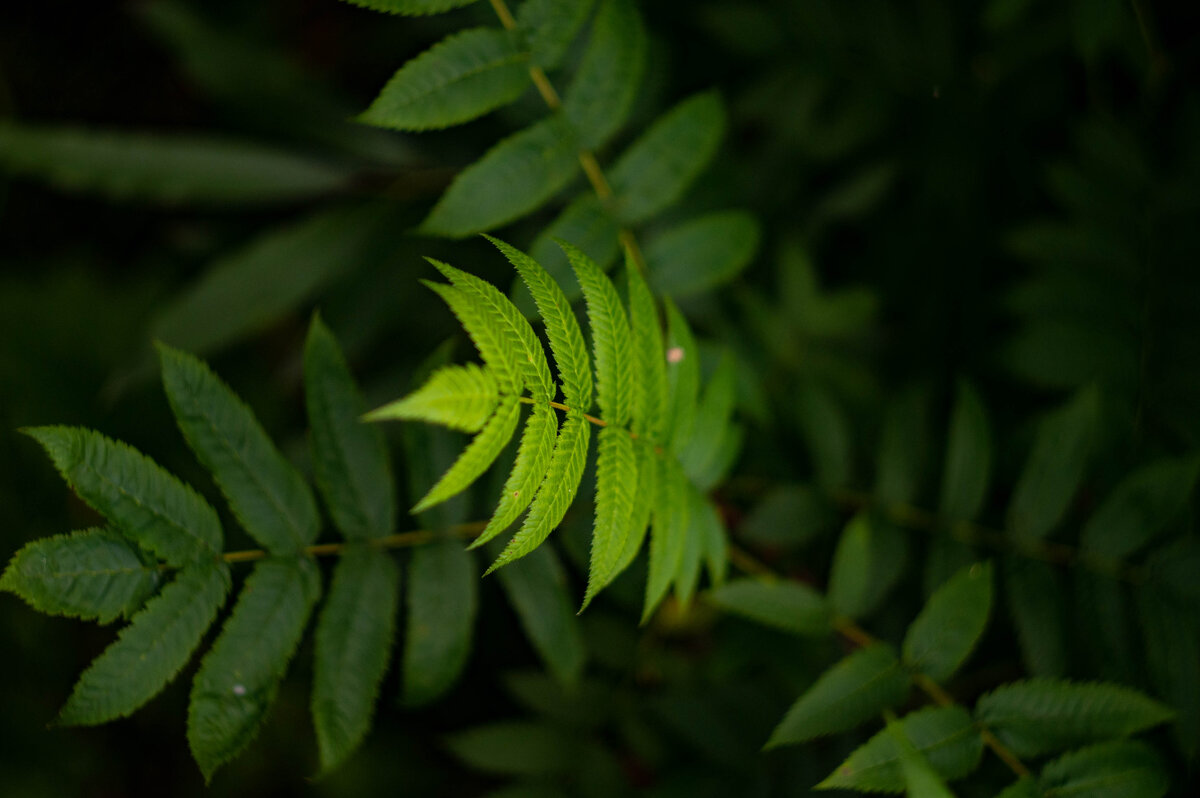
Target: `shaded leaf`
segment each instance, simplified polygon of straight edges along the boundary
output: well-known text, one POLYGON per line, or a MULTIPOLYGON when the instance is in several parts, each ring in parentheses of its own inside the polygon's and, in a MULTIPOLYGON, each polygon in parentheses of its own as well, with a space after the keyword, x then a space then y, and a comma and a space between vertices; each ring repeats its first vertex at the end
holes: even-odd
POLYGON ((608 141, 625 122, 641 84, 646 59, 647 39, 641 16, 634 0, 602 0, 592 23, 590 38, 579 67, 563 101, 563 111, 583 149, 596 149, 608 141))
POLYGON ((1042 790, 1051 795, 1086 795, 1090 798, 1159 798, 1167 793, 1169 785, 1165 764, 1157 752, 1142 742, 1120 741, 1100 744, 1067 754, 1045 765, 1039 780, 1042 790))
POLYGON ((725 211, 701 216, 666 231, 651 242, 645 254, 651 281, 657 293, 679 298, 707 291, 731 281, 746 268, 757 254, 761 236, 761 228, 754 216, 742 211, 725 211))
POLYGON ((643 624, 650 618, 678 573, 687 543, 690 513, 689 492, 690 488, 686 477, 675 458, 660 459, 660 469, 655 481, 659 493, 654 503, 649 552, 648 573, 642 619, 643 624))
POLYGON ((473 567, 473 559, 460 542, 450 537, 414 549, 410 560, 407 596, 407 620, 402 668, 403 674, 402 700, 407 707, 429 704, 446 692, 457 680, 466 664, 470 649, 477 604, 478 579, 473 567))
POLYGON ((872 565, 874 557, 872 542, 872 527, 868 514, 860 513, 849 522, 843 532, 834 554, 829 580, 829 599, 832 607, 841 614, 854 618, 867 614, 872 607, 872 565))
POLYGON ((452 753, 466 765, 485 772, 509 775, 529 775, 564 772, 573 768, 577 762, 578 747, 573 739, 559 728, 546 724, 524 721, 507 721, 474 728, 448 736, 445 743, 452 753))
POLYGON ((533 63, 546 69, 553 68, 563 59, 579 31, 589 16, 594 5, 594 0, 525 0, 517 11, 517 21, 531 52, 533 63))
POLYGON ((753 578, 741 578, 709 591, 706 595, 708 600, 723 609, 761 623, 803 636, 828 636, 831 632, 829 609, 823 596, 802 582, 753 578))
POLYGON ((976 392, 969 384, 964 381, 958 384, 948 434, 939 508, 942 515, 954 520, 969 521, 977 517, 986 498, 991 469, 992 451, 990 429, 985 409, 976 392))
POLYGON ((1007 602, 1017 634, 1024 663, 1030 673, 1039 676, 1061 676, 1067 672, 1068 651, 1066 647, 1067 633, 1064 589, 1051 566, 1043 562, 1022 560, 1011 554, 1003 562, 1007 602))
POLYGON ((987 625, 992 603, 992 568, 989 562, 970 566, 957 574, 934 593, 906 633, 903 645, 903 657, 906 665, 924 673, 936 682, 944 683, 966 662, 987 625))
POLYGON ((345 0, 351 4, 378 11, 389 13, 405 15, 422 15, 439 13, 471 4, 476 0, 345 0))
POLYGON ((1161 460, 1142 467, 1125 478, 1091 517, 1083 530, 1081 541, 1083 549, 1106 557, 1123 558, 1137 551, 1156 538, 1183 508, 1193 491, 1200 472, 1200 458, 1161 460))

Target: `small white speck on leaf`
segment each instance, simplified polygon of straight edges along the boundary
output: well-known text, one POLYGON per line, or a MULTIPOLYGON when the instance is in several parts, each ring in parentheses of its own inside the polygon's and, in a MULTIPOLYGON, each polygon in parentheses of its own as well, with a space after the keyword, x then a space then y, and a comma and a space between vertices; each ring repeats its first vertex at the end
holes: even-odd
POLYGON ((238 696, 242 696, 246 694, 246 689, 244 685, 240 684, 235 684, 232 689, 233 694, 238 696))
POLYGON ((680 347, 676 346, 668 349, 667 352, 667 358, 668 362, 673 364, 681 362, 685 356, 685 351, 680 347))

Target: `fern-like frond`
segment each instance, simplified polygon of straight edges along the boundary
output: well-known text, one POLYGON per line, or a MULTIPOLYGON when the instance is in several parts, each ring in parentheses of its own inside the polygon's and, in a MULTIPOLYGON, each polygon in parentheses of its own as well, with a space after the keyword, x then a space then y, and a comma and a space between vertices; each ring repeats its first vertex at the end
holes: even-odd
POLYGON ((518 395, 521 387, 520 367, 515 352, 508 348, 506 339, 499 321, 483 302, 475 295, 453 286, 426 281, 421 281, 441 297, 460 321, 479 352, 485 364, 492 370, 501 394, 518 395))
POLYGON ((611 581, 622 558, 630 533, 638 481, 637 461, 633 441, 625 430, 609 426, 600 430, 597 457, 597 483, 595 503, 595 523, 592 540, 590 573, 583 608, 587 606, 598 592, 611 581))
POLYGON ((500 453, 514 434, 519 417, 519 403, 516 397, 505 397, 489 420, 446 473, 412 509, 413 514, 419 513, 451 497, 465 489, 487 469, 500 453))
POLYGON ((629 421, 632 401, 633 371, 631 333, 628 319, 612 282, 591 259, 578 249, 564 242, 560 242, 582 288, 590 319, 596 375, 596 393, 602 416, 607 423, 624 427, 629 421))
POLYGON ((554 412, 548 405, 534 404, 522 436, 514 466, 506 481, 497 507, 483 532, 471 545, 472 548, 482 545, 509 527, 532 502, 539 486, 545 479, 558 435, 558 421, 554 412))
POLYGON ((547 337, 558 368, 564 400, 571 407, 585 413, 591 408, 593 385, 591 366, 583 336, 570 304, 560 287, 542 266, 523 252, 498 239, 488 236, 488 240, 494 244, 516 269, 533 297, 545 325, 547 337))
POLYGON ((389 403, 367 414, 364 419, 368 421, 380 421, 396 419, 426 421, 466 432, 478 432, 493 414, 501 398, 499 387, 491 370, 472 363, 447 366, 434 372, 422 387, 407 396, 389 403))

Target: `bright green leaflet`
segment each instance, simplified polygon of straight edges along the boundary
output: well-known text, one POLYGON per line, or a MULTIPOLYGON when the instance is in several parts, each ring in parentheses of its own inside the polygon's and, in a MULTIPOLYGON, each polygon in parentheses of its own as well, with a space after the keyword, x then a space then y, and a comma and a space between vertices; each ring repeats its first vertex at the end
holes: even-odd
POLYGON ((434 423, 465 432, 478 432, 493 415, 501 399, 499 387, 491 370, 473 363, 445 366, 434 372, 421 388, 406 396, 385 405, 365 415, 366 421, 403 420, 418 420, 434 423))
POLYGON ((450 468, 418 503, 412 509, 412 513, 419 513, 451 497, 465 489, 494 462, 514 434, 520 415, 520 404, 514 396, 503 400, 493 416, 450 468))
POLYGON ((667 436, 675 453, 680 453, 690 439, 697 406, 700 378, 699 352, 687 322, 673 302, 666 300, 665 305, 668 326, 667 373, 669 389, 669 413, 667 417, 667 436))
POLYGON ((206 631, 213 622, 231 587, 229 568, 222 563, 209 562, 187 566, 122 629, 117 639, 84 671, 56 721, 62 725, 97 725, 131 714, 160 692, 188 661, 206 631))
POLYGON ((472 555, 454 538, 444 538, 414 550, 408 568, 407 616, 402 671, 402 700, 406 706, 419 706, 432 703, 454 685, 466 664, 470 649, 477 605, 478 579, 472 555))
POLYGON ((587 606, 595 595, 614 578, 630 534, 638 482, 638 464, 633 441, 625 430, 613 427, 603 427, 598 434, 597 479, 595 506, 595 521, 592 542, 590 571, 583 607, 587 606))
POLYGON ((1003 685, 979 699, 975 707, 976 718, 994 731, 998 738, 1019 756, 1034 757, 1065 750, 1089 743, 1129 736, 1170 720, 1174 713, 1169 708, 1137 691, 1120 685, 1095 682, 1082 683, 1050 679, 1032 679, 1003 685))
POLYGON ((705 388, 704 392, 696 407, 689 441, 678 453, 681 464, 691 480, 699 484, 701 477, 713 470, 714 463, 718 461, 722 453, 726 430, 730 428, 735 401, 736 379, 735 366, 732 356, 726 352, 722 357, 705 388))
POLYGON ((802 636, 825 637, 831 632, 829 607, 822 595, 801 582, 769 579, 745 578, 731 581, 706 593, 707 599, 720 608, 760 623, 802 636))
POLYGON ((967 659, 986 628, 992 604, 992 569, 990 563, 974 564, 961 571, 934 593, 907 631, 902 648, 905 664, 940 683, 947 681, 967 659))
POLYGON ((389 662, 394 638, 399 596, 400 572, 390 553, 354 545, 345 551, 336 566, 327 598, 318 620, 315 635, 314 676, 311 705, 322 771, 336 767, 356 749, 369 731, 379 690, 389 662))
MULTIPOLYGON (((521 369, 516 352, 509 348, 507 337, 496 316, 479 297, 454 286, 423 281, 425 285, 441 297, 461 323, 479 352, 486 366, 491 370, 502 394, 515 396, 519 394, 522 382, 521 369)), ((441 264, 434 263, 439 269, 441 264)))
POLYGON ((570 244, 562 243, 585 298, 591 329, 596 377, 596 392, 603 419, 610 424, 622 428, 629 423, 633 385, 632 345, 630 325, 614 285, 592 260, 570 244))
POLYGON ((317 485, 336 526, 348 540, 385 537, 395 528, 396 505, 392 473, 385 441, 379 429, 363 423, 361 418, 365 405, 337 342, 320 318, 313 318, 305 346, 304 369, 306 407, 310 425, 312 459, 317 485))
POLYGON ((218 554, 223 547, 221 525, 213 508, 193 490, 127 444, 111 440, 91 430, 63 427, 41 427, 24 430, 42 445, 66 481, 83 500, 138 545, 152 551, 172 566, 183 566, 193 561, 218 554))
POLYGON ((395 73, 368 109, 358 117, 359 121, 396 130, 417 131, 446 127, 469 121, 514 101, 529 87, 529 54, 521 50, 516 35, 508 31, 486 28, 474 28, 453 34, 408 62, 395 73))
POLYGON ((679 569, 686 543, 689 509, 687 479, 676 459, 670 457, 659 460, 659 472, 655 480, 658 491, 654 506, 650 535, 649 566, 642 620, 643 624, 647 622, 667 592, 679 569))
POLYGON ((484 530, 469 547, 474 548, 487 542, 508 528, 532 502, 538 489, 547 475, 558 434, 558 420, 554 410, 547 405, 534 405, 522 435, 513 469, 506 480, 496 509, 484 530))
POLYGON ((659 317, 649 288, 636 265, 630 264, 627 259, 626 268, 635 374, 633 385, 633 431, 641 435, 647 435, 654 441, 661 442, 667 418, 666 413, 670 398, 666 353, 659 317))
POLYGON ((14 593, 40 612, 97 621, 105 625, 120 617, 130 618, 158 587, 164 572, 152 562, 148 562, 130 542, 115 530, 95 528, 36 540, 21 548, 13 557, 0 580, 0 589, 14 593))
POLYGON ((207 781, 217 768, 237 755, 253 740, 273 703, 280 684, 300 642, 310 614, 322 591, 319 570, 311 560, 298 558, 264 560, 255 567, 221 633, 202 662, 193 682, 188 714, 188 740, 191 751, 207 781))
POLYGON ((910 678, 888 646, 875 644, 854 652, 825 672, 794 704, 773 732, 765 747, 771 748, 787 744, 801 743, 812 739, 852 728, 882 712, 903 702, 909 694, 910 678))
POLYGON ((294 553, 315 540, 320 524, 312 492, 299 473, 274 446, 248 407, 202 362, 188 354, 160 345, 164 386, 179 427, 192 450, 213 476, 236 516, 249 534, 272 553, 281 554, 294 553))
POLYGON ((689 605, 699 582, 706 538, 701 526, 704 521, 702 516, 706 508, 706 499, 690 481, 685 487, 687 504, 687 526, 684 535, 683 548, 674 579, 674 594, 677 601, 684 607, 689 605))
POLYGON ((629 533, 626 537, 624 547, 613 571, 614 578, 628 568, 642 548, 650 523, 657 492, 661 471, 655 451, 647 443, 634 447, 637 460, 637 481, 633 507, 631 511, 629 533))

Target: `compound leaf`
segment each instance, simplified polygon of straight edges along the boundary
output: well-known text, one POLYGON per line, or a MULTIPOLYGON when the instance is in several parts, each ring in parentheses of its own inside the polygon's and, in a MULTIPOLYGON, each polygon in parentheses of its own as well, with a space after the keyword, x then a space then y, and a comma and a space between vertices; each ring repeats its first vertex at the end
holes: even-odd
POLYGON ((229 570, 225 564, 208 562, 187 566, 122 629, 117 639, 84 671, 58 718, 58 723, 64 725, 96 725, 129 715, 159 693, 186 663, 213 621, 231 586, 229 570))
POLYGON ((370 727, 378 694, 391 654, 399 595, 400 571, 390 554, 363 546, 351 546, 346 549, 335 568, 329 593, 318 620, 315 635, 314 677, 311 706, 322 771, 329 771, 348 757, 364 739, 370 727))
POLYGON ((453 34, 411 60, 398 70, 359 120, 369 124, 398 130, 415 131, 447 127, 469 121, 516 100, 529 86, 528 68, 530 56, 520 48, 518 37, 513 32, 489 28, 474 28, 453 34))
POLYGON ((63 427, 40 427, 24 430, 42 445, 66 481, 85 502, 133 541, 174 566, 181 566, 198 559, 219 554, 222 548, 222 529, 215 510, 196 492, 130 446, 107 438, 91 430, 63 427))
POLYGON ((235 515, 249 534, 273 553, 283 554, 297 552, 316 538, 320 524, 311 490, 299 473, 278 451, 247 406, 203 363, 190 355, 160 344, 164 386, 178 425, 193 452, 214 477, 235 515))
POLYGON ((36 540, 26 545, 15 554, 0 579, 0 589, 13 593, 41 612, 109 623, 119 617, 131 617, 158 587, 163 573, 155 563, 147 561, 127 539, 112 529, 95 528, 36 540))

